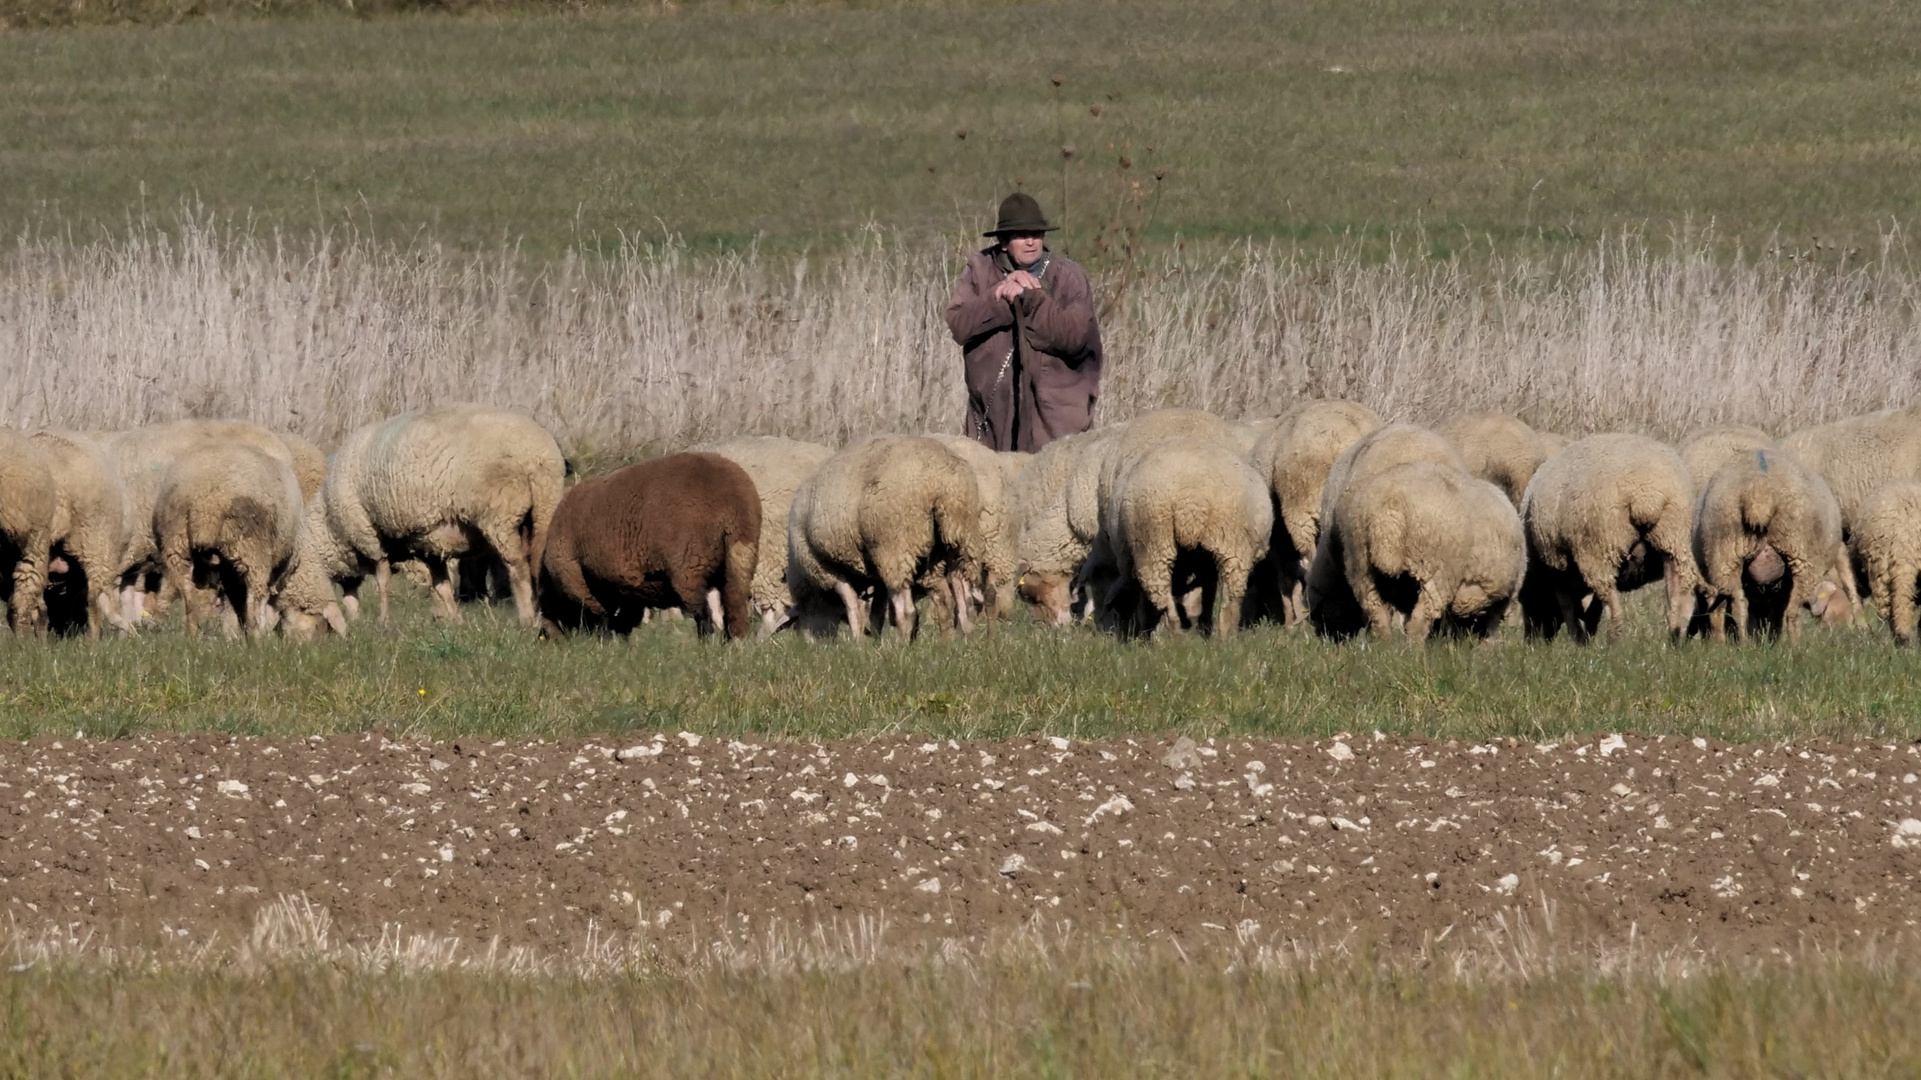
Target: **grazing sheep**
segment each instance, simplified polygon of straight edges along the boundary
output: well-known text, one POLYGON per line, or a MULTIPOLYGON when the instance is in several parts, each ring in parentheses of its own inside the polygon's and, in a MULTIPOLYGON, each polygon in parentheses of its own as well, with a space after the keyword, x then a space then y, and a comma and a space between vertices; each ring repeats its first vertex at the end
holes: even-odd
POLYGON ((948 590, 955 622, 963 634, 971 629, 967 589, 980 564, 980 493, 971 468, 937 440, 908 436, 876 436, 849 446, 824 462, 797 491, 789 514, 789 587, 808 624, 836 598, 856 641, 865 636, 867 602, 884 600, 896 631, 911 636, 915 627, 914 594, 943 586, 948 590))
POLYGON ((45 593, 57 502, 57 488, 44 454, 31 440, 11 428, 0 428, 0 598, 8 603, 10 628, 16 633, 40 632, 46 626, 45 593))
POLYGON ((1785 622, 1789 640, 1798 640, 1800 607, 1813 601, 1823 575, 1831 569, 1841 541, 1840 508, 1824 481, 1790 454, 1758 448, 1729 457, 1702 487, 1695 513, 1693 547, 1710 603, 1710 633, 1715 640, 1725 640, 1725 616, 1731 611, 1737 638, 1757 631, 1777 635, 1785 622))
POLYGON ((1037 452, 1017 483, 1016 499, 1022 524, 1018 548, 1020 557, 1016 591, 1042 621, 1059 627, 1072 621, 1077 592, 1086 592, 1079 576, 1102 526, 1098 496, 1099 478, 1125 424, 1110 426, 1056 440, 1037 452))
POLYGON ((125 631, 130 629, 117 601, 121 557, 126 547, 124 498, 117 472, 100 444, 88 436, 69 432, 41 431, 30 440, 45 457, 57 492, 52 531, 47 600, 50 623, 57 633, 84 627, 89 637, 99 638, 103 622, 125 631))
POLYGON ((328 464, 326 456, 314 443, 298 435, 283 432, 278 434, 292 458, 291 464, 297 479, 304 501, 313 499, 324 482, 328 464))
POLYGON ((752 595, 762 623, 761 636, 773 633, 787 622, 794 602, 786 583, 788 556, 787 516, 796 490, 834 451, 826 446, 771 436, 744 436, 696 448, 727 458, 747 471, 758 493, 761 510, 761 535, 752 595))
POLYGON ((1921 481, 1905 480, 1886 484, 1860 506, 1850 543, 1854 560, 1862 569, 1873 603, 1899 644, 1908 645, 1916 641, 1917 596, 1921 591, 1921 481))
POLYGON ((1397 616, 1403 619, 1407 641, 1423 642, 1438 623, 1446 631, 1488 639, 1497 630, 1520 587, 1526 568, 1526 544, 1520 517, 1501 488, 1443 463, 1417 461, 1393 466, 1347 486, 1335 506, 1325 539, 1329 565, 1339 563, 1373 638, 1390 636, 1397 616))
POLYGON ((1678 447, 1678 451, 1697 490, 1701 490, 1721 467, 1733 458, 1759 451, 1777 449, 1775 439, 1759 428, 1743 426, 1724 426, 1703 431, 1691 436, 1678 447))
POLYGON ((1251 598, 1265 610, 1277 610, 1285 623, 1297 622, 1304 614, 1302 589, 1318 542, 1322 492, 1332 465, 1355 441, 1383 425, 1380 416, 1364 406, 1347 401, 1313 401, 1298 407, 1275 421, 1249 451, 1249 460, 1268 485, 1275 518, 1268 556, 1255 573, 1259 583, 1251 588, 1251 598))
POLYGON ((1780 449, 1787 451, 1826 480, 1841 509, 1845 526, 1850 532, 1862 506, 1882 486, 1893 481, 1921 479, 1921 405, 1852 417, 1785 435, 1779 441, 1780 449))
POLYGON ((174 460, 185 452, 210 443, 230 443, 248 446, 292 467, 296 465, 295 455, 284 438, 258 425, 242 421, 214 420, 184 420, 121 432, 108 437, 104 447, 119 476, 123 490, 127 545, 117 573, 123 589, 124 615, 131 625, 141 622, 147 599, 143 584, 161 571, 153 540, 153 510, 161 484, 174 460))
POLYGON ((1453 443, 1431 430, 1414 424, 1396 423, 1376 428, 1357 439, 1333 461, 1322 484, 1315 553, 1302 587, 1309 620, 1318 634, 1337 637, 1352 634, 1366 626, 1366 614, 1353 591, 1348 587, 1345 565, 1339 546, 1328 544, 1336 507, 1348 487, 1355 486, 1398 465, 1420 462, 1434 463, 1467 474, 1466 462, 1453 443))
POLYGON ((973 583, 982 593, 981 610, 986 618, 1001 619, 1011 614, 1019 568, 1019 524, 1015 490, 1021 465, 1033 455, 997 452, 966 436, 933 434, 926 436, 940 443, 966 463, 972 471, 979 491, 981 509, 979 531, 981 557, 978 580, 973 583))
POLYGON ((298 482, 290 466, 251 447, 231 442, 212 442, 179 455, 168 469, 156 498, 151 533, 169 585, 182 597, 187 635, 197 638, 208 592, 216 593, 226 600, 229 637, 239 634, 243 619, 247 636, 258 637, 271 630, 274 619, 268 598, 293 556, 303 508, 298 482))
POLYGON ((1518 508, 1527 484, 1540 464, 1565 443, 1557 437, 1546 437, 1516 417, 1498 413, 1477 413, 1458 416, 1436 428, 1439 434, 1453 442, 1466 461, 1470 475, 1494 484, 1506 494, 1514 507, 1518 508))
POLYGON ((1181 629, 1187 613, 1174 597, 1194 588, 1202 589, 1201 620, 1217 636, 1231 635, 1239 627, 1248 574, 1263 555, 1272 529, 1272 508, 1266 486, 1235 445, 1206 437, 1178 437, 1161 440, 1135 453, 1117 481, 1107 509, 1105 533, 1115 560, 1117 578, 1102 605, 1115 612, 1123 634, 1150 632, 1166 619, 1171 629, 1181 629))
POLYGON ((718 454, 692 451, 641 463, 572 486, 555 508, 538 564, 538 597, 543 635, 550 637, 595 624, 625 635, 638 625, 647 610, 673 608, 693 618, 702 637, 718 630, 735 639, 745 636, 752 620, 751 597, 762 536, 761 501, 751 477, 740 465, 718 454))
POLYGON ((279 601, 288 634, 308 638, 325 626, 344 636, 347 623, 333 592, 336 583, 352 596, 370 572, 380 576, 381 621, 387 618, 387 582, 383 572, 394 560, 419 559, 428 567, 437 617, 457 622, 461 615, 447 561, 460 556, 498 558, 506 567, 510 588, 521 623, 531 625, 537 617, 532 595, 533 563, 562 492, 566 465, 552 436, 530 417, 476 405, 458 405, 418 414, 404 414, 363 427, 342 440, 319 496, 310 501, 295 563, 279 601))
POLYGON ((1685 466, 1675 450, 1651 439, 1631 434, 1601 434, 1578 440, 1542 464, 1527 488, 1522 507, 1531 560, 1521 596, 1524 621, 1530 635, 1551 639, 1564 624, 1578 641, 1588 641, 1604 616, 1610 642, 1618 640, 1622 623, 1619 594, 1645 585, 1659 575, 1666 580, 1669 632, 1677 637, 1684 632, 1693 609, 1697 575, 1691 549, 1694 491, 1685 466), (1582 599, 1592 592, 1593 605, 1583 612, 1582 599))

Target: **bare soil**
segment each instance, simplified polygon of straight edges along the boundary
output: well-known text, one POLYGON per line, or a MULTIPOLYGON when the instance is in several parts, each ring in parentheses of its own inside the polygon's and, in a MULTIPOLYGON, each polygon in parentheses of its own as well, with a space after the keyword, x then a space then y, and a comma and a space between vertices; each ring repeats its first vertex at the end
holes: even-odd
POLYGON ((330 910, 338 933, 375 936, 386 926, 538 948, 570 949, 588 933, 646 924, 652 932, 884 916, 892 926, 927 924, 943 935, 981 934, 1034 919, 1186 938, 1249 930, 1301 941, 1359 940, 1410 949, 1521 911, 1553 911, 1553 934, 1570 942, 1688 947, 1745 955, 1906 934, 1921 914, 1914 883, 1921 866, 1920 747, 1817 743, 1763 747, 1638 737, 1460 745, 1366 735, 1332 740, 934 742, 911 738, 832 744, 749 744, 675 735, 619 742, 397 742, 376 735, 291 741, 219 737, 41 741, 0 747, 0 901, 17 925, 81 926, 118 941, 244 934, 264 901, 301 893, 330 910))

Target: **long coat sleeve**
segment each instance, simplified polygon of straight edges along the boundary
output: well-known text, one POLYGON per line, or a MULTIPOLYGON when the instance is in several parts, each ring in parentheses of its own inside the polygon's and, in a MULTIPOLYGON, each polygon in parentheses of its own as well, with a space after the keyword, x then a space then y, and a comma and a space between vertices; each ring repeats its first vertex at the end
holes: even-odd
POLYGON ((945 312, 949 330, 963 351, 969 402, 966 434, 997 450, 1035 451, 1055 438, 1089 429, 1096 404, 1103 357, 1086 271, 1071 260, 1050 253, 1041 272, 1042 290, 1029 290, 1012 304, 994 298, 993 291, 1011 269, 1005 256, 997 246, 971 256, 945 312))

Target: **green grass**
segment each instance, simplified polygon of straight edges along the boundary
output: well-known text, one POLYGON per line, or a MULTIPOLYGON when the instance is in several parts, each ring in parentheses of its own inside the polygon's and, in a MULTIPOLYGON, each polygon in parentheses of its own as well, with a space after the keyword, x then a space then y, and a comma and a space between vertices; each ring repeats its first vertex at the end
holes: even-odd
POLYGON ((707 972, 594 980, 374 974, 293 965, 254 975, 193 971, 40 969, 0 976, 0 1073, 12 1076, 422 1076, 1003 1077, 1652 1077, 1903 1076, 1921 1069, 1921 983, 1910 965, 1823 959, 1747 971, 1715 969, 1676 979, 1643 972, 1606 976, 1575 964, 1525 978, 1459 979, 1431 972, 1381 970, 1364 959, 1332 960, 1312 969, 1264 970, 1129 951, 1117 959, 1082 948, 970 965, 869 963, 850 970, 780 974, 707 972))
POLYGON ((1793 246, 1869 244, 1890 220, 1917 217, 1921 85, 1914 76, 1921 24, 1913 6, 1877 0, 1629 0, 1576 4, 1531 0, 1311 0, 1302 3, 1057 0, 1047 3, 596 10, 588 15, 247 19, 248 5, 213 5, 218 18, 170 26, 27 31, 0 35, 0 222, 117 223, 144 209, 168 217, 180 201, 297 230, 350 220, 398 242, 421 235, 472 247, 521 242, 538 254, 672 232, 700 245, 834 245, 865 224, 954 237, 979 231, 1000 195, 1022 182, 1070 223, 1066 244, 1086 255, 1102 222, 1146 223, 1148 242, 1392 237, 1430 250, 1580 244, 1611 228, 1691 220, 1760 245, 1778 227, 1793 246), (1061 145, 1075 146, 1063 207, 1061 145))
POLYGON ((1086 629, 1051 630, 1024 618, 964 640, 810 643, 787 634, 763 643, 701 642, 686 623, 644 626, 631 640, 597 638, 536 642, 513 621, 510 607, 471 606, 461 627, 434 625, 417 597, 407 596, 387 631, 362 621, 351 639, 316 643, 191 641, 171 630, 130 639, 17 641, 0 646, 0 737, 202 731, 281 736, 368 730, 438 737, 581 736, 688 729, 707 734, 819 739, 902 733, 961 738, 1000 738, 1040 732, 1090 738, 1163 733, 1311 736, 1373 730, 1448 738, 1553 737, 1619 730, 1757 741, 1821 736, 1897 739, 1921 737, 1921 685, 1912 678, 1916 654, 1895 648, 1881 627, 1810 631, 1801 645, 1667 645, 1654 632, 1654 611, 1641 610, 1631 638, 1617 648, 1523 644, 1511 627, 1495 646, 1335 644, 1269 627, 1223 642, 1194 638, 1127 644, 1086 629))

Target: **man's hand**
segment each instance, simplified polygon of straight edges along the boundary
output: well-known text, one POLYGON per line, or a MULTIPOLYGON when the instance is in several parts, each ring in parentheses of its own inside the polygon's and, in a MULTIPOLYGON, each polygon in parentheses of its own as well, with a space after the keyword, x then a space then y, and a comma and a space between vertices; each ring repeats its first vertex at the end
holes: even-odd
POLYGON ((1004 302, 1011 302, 1019 297, 1024 291, 1041 288, 1039 280, 1032 274, 1024 270, 1016 270, 1011 273, 996 286, 993 294, 995 298, 1004 302))

